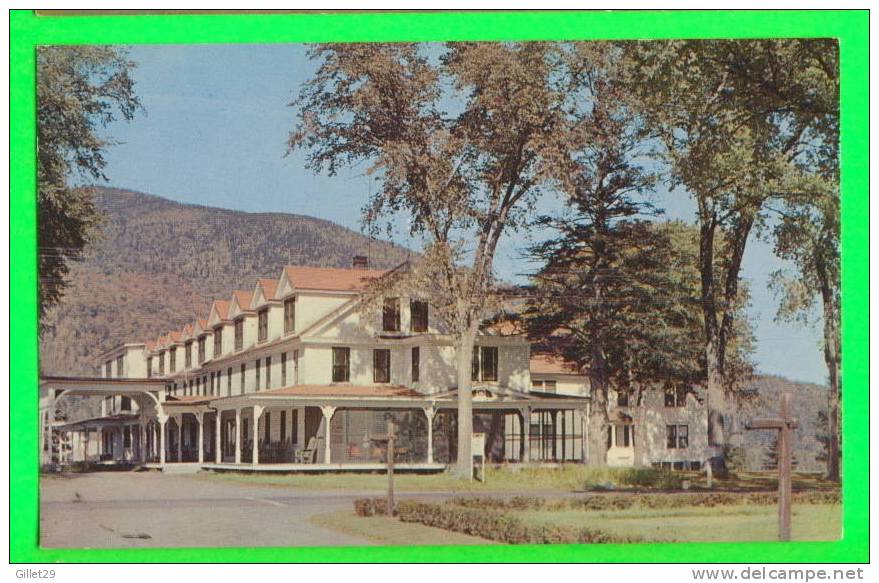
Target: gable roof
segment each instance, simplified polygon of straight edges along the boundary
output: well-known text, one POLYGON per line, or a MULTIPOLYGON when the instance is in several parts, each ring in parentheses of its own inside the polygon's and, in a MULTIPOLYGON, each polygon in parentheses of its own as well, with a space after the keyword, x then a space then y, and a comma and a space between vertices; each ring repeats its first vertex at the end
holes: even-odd
POLYGON ((322 291, 334 291, 349 292, 362 291, 372 281, 388 272, 384 270, 356 269, 326 268, 295 266, 286 266, 283 272, 296 289, 302 289, 322 291))
POLYGON ((577 365, 558 356, 543 353, 531 354, 530 365, 530 369, 531 373, 544 374, 555 374, 580 375, 577 365))
POLYGON ((252 299, 252 292, 250 292, 239 290, 235 290, 232 295, 232 300, 230 306, 230 315, 237 315, 238 312, 245 311, 249 311, 252 299), (232 310, 231 307, 236 307, 238 310, 232 310))
POLYGON ((209 314, 209 323, 213 320, 212 316, 216 314, 218 321, 223 321, 228 320, 228 316, 230 304, 229 300, 214 300, 209 314))

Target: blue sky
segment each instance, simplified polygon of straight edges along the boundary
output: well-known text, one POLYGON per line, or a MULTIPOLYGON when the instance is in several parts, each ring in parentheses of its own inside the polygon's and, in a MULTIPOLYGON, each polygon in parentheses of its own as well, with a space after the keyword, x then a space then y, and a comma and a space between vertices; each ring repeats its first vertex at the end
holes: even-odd
MULTIPOLYGON (((335 177, 315 176, 304 168, 302 155, 285 156, 286 136, 295 123, 295 110, 287 106, 300 86, 314 70, 301 45, 194 45, 186 46, 141 46, 130 49, 130 58, 138 64, 134 72, 137 93, 146 109, 131 123, 114 123, 106 130, 118 143, 108 151, 106 173, 112 186, 134 189, 178 201, 255 212, 286 212, 317 216, 360 231, 360 211, 367 199, 370 185, 361 168, 344 171, 335 177)), ((774 322, 777 301, 766 287, 769 274, 785 265, 771 254, 771 246, 754 238, 749 243, 742 274, 751 287, 752 299, 749 313, 754 322, 757 341, 755 357, 758 371, 823 384, 827 376, 820 350, 820 328, 774 322)), ((521 260, 521 250, 528 241, 509 236, 502 243, 496 267, 501 278, 512 281, 531 268, 521 260)), ((668 217, 692 221, 694 206, 687 192, 678 191, 672 193, 660 192, 658 202, 668 217)), ((395 241, 405 245, 417 244, 401 234, 395 241)), ((559 203, 550 199, 542 202, 544 209, 559 203)))

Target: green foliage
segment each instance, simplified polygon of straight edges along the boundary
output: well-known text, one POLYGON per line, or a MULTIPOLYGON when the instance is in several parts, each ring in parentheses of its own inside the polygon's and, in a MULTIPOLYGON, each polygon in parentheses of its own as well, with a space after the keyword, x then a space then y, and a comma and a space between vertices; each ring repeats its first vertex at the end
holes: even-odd
MULTIPOLYGON (((508 544, 613 543, 640 542, 640 538, 611 535, 598 530, 541 524, 535 525, 527 524, 517 518, 505 513, 483 508, 474 508, 453 503, 435 504, 407 500, 398 503, 395 514, 404 522, 413 522, 484 538, 508 544)), ((359 516, 370 516, 381 513, 385 507, 385 501, 381 499, 355 501, 355 510, 359 516)))
POLYGON ((37 79, 38 181, 39 307, 41 320, 48 309, 59 301, 67 284, 71 261, 81 260, 83 251, 98 238, 102 216, 95 206, 91 190, 71 188, 71 181, 76 178, 88 180, 103 179, 104 151, 112 142, 98 135, 98 130, 118 118, 130 120, 140 106, 130 74, 134 64, 126 60, 123 52, 113 47, 85 46, 42 46, 37 49, 37 79))

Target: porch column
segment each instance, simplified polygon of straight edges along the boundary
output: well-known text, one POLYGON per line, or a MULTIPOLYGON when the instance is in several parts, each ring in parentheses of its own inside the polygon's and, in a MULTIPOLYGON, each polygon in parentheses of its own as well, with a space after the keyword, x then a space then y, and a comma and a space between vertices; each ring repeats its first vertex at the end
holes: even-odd
POLYGON ((331 432, 330 423, 336 408, 332 406, 322 406, 321 409, 325 423, 325 448, 324 463, 327 464, 331 463, 331 432))
POLYGON ((222 458, 221 455, 221 410, 217 409, 216 413, 215 426, 215 463, 217 464, 221 463, 222 458))
POLYGON ((200 411, 195 413, 196 418, 198 425, 198 463, 200 464, 204 463, 204 433, 203 420, 204 412, 200 411))
POLYGON ((520 460, 520 462, 525 463, 530 462, 530 429, 531 407, 524 407, 519 410, 520 414, 521 424, 520 460))
POLYGON ((432 406, 423 408, 427 422, 427 463, 432 465, 433 461, 433 420, 437 410, 432 406))
POLYGON ((235 412, 235 434, 234 438, 235 452, 234 461, 237 465, 241 463, 241 449, 240 445, 241 431, 241 409, 236 407, 235 412))
POLYGON ((166 436, 165 436, 168 417, 166 416, 159 416, 158 419, 159 428, 158 426, 159 442, 158 448, 159 452, 159 460, 160 466, 164 466, 166 462, 166 436))
POLYGON ((183 426, 183 414, 174 417, 177 428, 177 461, 178 463, 182 462, 182 448, 183 426))
POLYGON ((265 407, 254 405, 253 407, 252 440, 252 465, 258 465, 259 447, 258 443, 259 431, 259 427, 258 422, 264 408, 265 407))

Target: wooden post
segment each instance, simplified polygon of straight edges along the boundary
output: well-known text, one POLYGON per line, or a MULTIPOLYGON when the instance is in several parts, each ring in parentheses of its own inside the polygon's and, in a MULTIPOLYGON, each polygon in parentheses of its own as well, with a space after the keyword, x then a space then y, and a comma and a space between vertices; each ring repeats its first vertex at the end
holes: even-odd
POLYGON ((781 400, 781 414, 782 424, 779 432, 778 445, 779 482, 778 486, 779 506, 779 539, 783 541, 791 541, 792 470, 791 431, 789 426, 791 397, 790 393, 783 393, 781 400))
POLYGON ((392 518, 394 509, 394 468, 395 446, 395 427, 393 419, 390 419, 388 423, 387 460, 388 488, 388 492, 386 508, 386 515, 392 518))
POLYGON ((792 472, 792 430, 798 426, 797 420, 791 417, 791 393, 784 393, 781 398, 780 415, 776 418, 763 419, 755 420, 746 428, 750 430, 776 430, 778 434, 777 446, 778 450, 777 458, 778 462, 778 523, 779 541, 791 541, 792 472))

